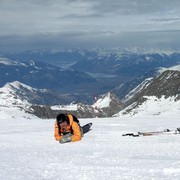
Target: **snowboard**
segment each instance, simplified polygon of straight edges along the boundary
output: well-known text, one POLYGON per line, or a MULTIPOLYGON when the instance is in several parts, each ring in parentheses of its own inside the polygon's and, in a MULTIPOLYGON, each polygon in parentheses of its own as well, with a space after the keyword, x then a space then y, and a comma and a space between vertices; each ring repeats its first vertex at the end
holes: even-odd
POLYGON ((83 134, 85 134, 91 130, 92 123, 89 123, 81 127, 83 132, 83 134))
POLYGON ((122 136, 130 136, 134 137, 145 136, 150 136, 165 135, 180 134, 180 128, 175 129, 177 130, 172 130, 166 129, 163 131, 148 132, 142 132, 132 133, 122 134, 122 136))

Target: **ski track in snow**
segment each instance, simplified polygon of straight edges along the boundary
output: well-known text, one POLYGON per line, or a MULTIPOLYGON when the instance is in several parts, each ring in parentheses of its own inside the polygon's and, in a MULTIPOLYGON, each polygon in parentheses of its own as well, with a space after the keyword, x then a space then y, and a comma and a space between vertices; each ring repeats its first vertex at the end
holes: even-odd
POLYGON ((89 133, 85 134, 83 140, 75 143, 60 144, 54 140, 53 134, 54 132, 54 120, 28 119, 9 119, 5 118, 0 120, 0 179, 4 180, 19 179, 17 180, 43 179, 76 180, 97 180, 101 179, 105 180, 138 179, 156 179, 179 179, 180 175, 180 135, 157 136, 141 137, 123 137, 122 134, 124 133, 141 131, 162 130, 167 128, 174 129, 179 126, 179 121, 178 116, 173 118, 170 117, 164 118, 157 117, 123 117, 95 119, 81 119, 81 126, 91 121, 93 124, 92 129, 89 133))

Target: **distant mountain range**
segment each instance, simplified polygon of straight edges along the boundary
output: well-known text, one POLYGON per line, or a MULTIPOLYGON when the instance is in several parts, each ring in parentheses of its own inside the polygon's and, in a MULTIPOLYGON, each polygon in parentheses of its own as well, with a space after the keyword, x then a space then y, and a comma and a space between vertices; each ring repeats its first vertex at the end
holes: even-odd
POLYGON ((157 101, 162 98, 171 98, 171 101, 180 101, 180 65, 167 69, 159 69, 159 74, 153 77, 149 77, 140 83, 133 89, 121 100, 111 91, 110 91, 105 94, 98 97, 94 103, 90 105, 82 103, 73 104, 65 105, 59 103, 68 97, 58 94, 54 93, 48 90, 42 89, 36 89, 21 83, 17 81, 10 83, 6 84, 4 87, 0 88, 0 92, 1 106, 11 107, 13 106, 21 108, 27 112, 32 113, 39 117, 44 118, 55 118, 58 113, 65 112, 74 114, 81 118, 94 117, 110 117, 117 114, 121 111, 121 115, 129 114, 130 113, 134 114, 139 111, 137 110, 144 103, 150 99, 152 101, 157 101))
POLYGON ((28 52, 4 55, 0 59, 0 94, 3 106, 9 106, 11 105, 20 107, 43 118, 54 118, 57 113, 62 112, 71 112, 81 117, 107 117, 112 116, 123 110, 125 114, 132 111, 140 106, 150 97, 165 98, 174 97, 174 100, 179 101, 180 87, 179 77, 180 61, 180 52, 160 52, 134 51, 119 49, 105 49, 83 50, 74 50, 51 52, 28 52), (76 109, 70 109, 66 108, 72 103, 76 105, 76 109), (94 96, 99 97, 95 105, 94 96), (60 107, 55 109, 51 108, 56 105, 60 107))
POLYGON ((71 96, 68 94, 62 94, 51 90, 45 89, 41 89, 33 88, 25 84, 21 83, 18 81, 13 81, 15 82, 8 83, 1 88, 0 93, 3 94, 4 94, 4 103, 6 103, 10 106, 13 102, 14 105, 24 104, 28 104, 33 105, 31 104, 38 105, 42 105, 47 106, 68 104, 72 102, 73 102, 74 99, 78 99, 79 98, 72 95, 71 96))
POLYGON ((78 97, 81 101, 81 97, 88 92, 88 88, 91 84, 96 83, 96 80, 90 76, 83 72, 80 72, 75 70, 71 70, 63 69, 54 65, 49 64, 42 62, 36 62, 32 61, 28 62, 23 62, 10 60, 6 58, 0 58, 0 85, 1 87, 5 85, 6 83, 16 81, 26 84, 34 88, 44 89, 48 89, 59 92, 59 93, 64 94, 69 94, 69 97, 73 97, 73 93, 74 95, 74 100, 76 100, 77 99, 75 93, 79 93, 78 97))
MULTIPOLYGON (((34 88, 47 89, 55 91, 59 93, 69 95, 71 101, 92 103, 94 94, 98 94, 99 95, 104 94, 111 90, 121 99, 130 91, 141 82, 148 77, 157 76, 159 67, 169 67, 180 64, 180 51, 171 51, 153 50, 153 51, 138 49, 106 48, 108 49, 79 49, 44 51, 29 51, 18 53, 1 54, 2 58, 0 60, 0 86, 2 86, 9 82, 18 81, 28 85, 34 88), (4 61, 10 61, 8 63, 4 61)), ((68 101, 64 102, 64 104, 68 101)))
POLYGON ((95 104, 89 105, 81 103, 69 105, 62 105, 58 104, 63 100, 65 100, 66 96, 60 95, 44 89, 36 89, 21 83, 17 81, 11 83, 7 83, 4 87, 0 88, 0 92, 1 106, 10 107, 18 107, 21 109, 25 110, 27 112, 32 113, 39 117, 44 118, 55 118, 58 113, 63 112, 67 112, 75 114, 79 117, 107 117, 111 116, 124 108, 124 105, 113 93, 109 92, 106 94, 100 97, 96 103, 96 106, 95 104), (70 108, 68 107, 73 107, 72 106, 76 108, 70 108))

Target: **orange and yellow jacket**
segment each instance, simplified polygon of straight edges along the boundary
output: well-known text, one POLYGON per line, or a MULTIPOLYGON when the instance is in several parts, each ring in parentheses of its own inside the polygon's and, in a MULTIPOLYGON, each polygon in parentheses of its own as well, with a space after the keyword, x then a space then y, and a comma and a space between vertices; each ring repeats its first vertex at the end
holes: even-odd
MULTIPOLYGON (((72 137, 72 142, 78 141, 81 140, 82 136, 82 134, 79 126, 77 122, 73 121, 73 116, 69 114, 70 115, 67 115, 69 119, 69 123, 67 127, 66 128, 66 132, 71 132, 72 134, 71 139, 72 137)), ((59 127, 56 121, 55 125, 54 136, 56 140, 56 141, 60 141, 62 137, 63 136, 59 133, 60 131, 59 132, 59 127)))

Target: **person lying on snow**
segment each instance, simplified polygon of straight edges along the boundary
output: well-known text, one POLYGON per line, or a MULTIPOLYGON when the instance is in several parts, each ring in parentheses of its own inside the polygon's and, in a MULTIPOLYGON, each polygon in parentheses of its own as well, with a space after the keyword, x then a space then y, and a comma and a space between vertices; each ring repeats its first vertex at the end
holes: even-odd
POLYGON ((61 143, 73 142, 81 140, 82 136, 83 136, 80 125, 79 126, 79 121, 74 115, 68 114, 58 114, 56 118, 54 134, 55 139, 61 143))

